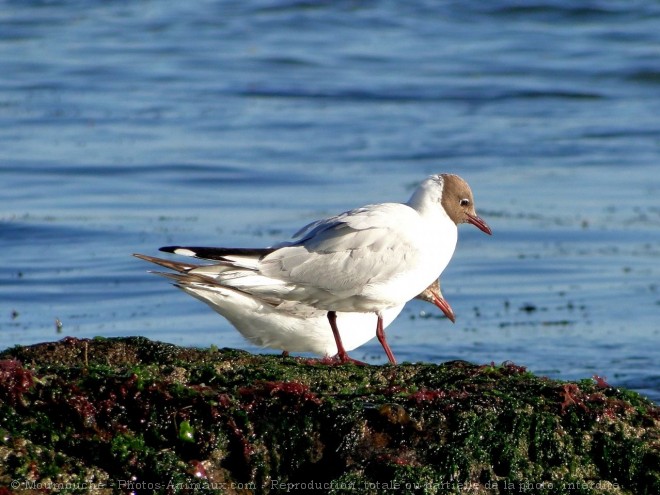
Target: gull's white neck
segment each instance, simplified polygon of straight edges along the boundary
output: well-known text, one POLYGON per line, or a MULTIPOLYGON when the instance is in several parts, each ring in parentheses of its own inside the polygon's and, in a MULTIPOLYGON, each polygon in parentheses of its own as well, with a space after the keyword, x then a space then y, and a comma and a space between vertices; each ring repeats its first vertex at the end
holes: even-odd
POLYGON ((449 217, 442 204, 442 199, 444 180, 441 175, 434 175, 424 181, 413 194, 407 204, 418 212, 420 218, 425 226, 423 235, 424 245, 430 249, 425 253, 428 257, 427 264, 429 272, 438 276, 450 261, 456 245, 458 233, 457 224, 449 217))
POLYGON ((447 216, 441 204, 444 183, 444 179, 440 176, 436 175, 428 178, 420 184, 406 204, 417 211, 421 216, 434 215, 440 212, 447 216))

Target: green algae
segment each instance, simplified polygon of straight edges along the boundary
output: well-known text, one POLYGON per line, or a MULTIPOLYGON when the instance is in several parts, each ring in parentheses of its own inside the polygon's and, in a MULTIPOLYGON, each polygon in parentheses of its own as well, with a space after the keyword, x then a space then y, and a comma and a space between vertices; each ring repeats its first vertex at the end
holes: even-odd
POLYGON ((434 365, 405 363, 399 366, 328 366, 317 361, 270 355, 257 356, 231 349, 188 349, 138 338, 71 340, 10 349, 0 354, 0 485, 28 492, 36 482, 62 493, 271 493, 320 491, 324 493, 439 493, 660 494, 660 436, 658 407, 634 392, 612 388, 601 379, 563 382, 536 376, 513 364, 478 366, 460 361, 434 365))

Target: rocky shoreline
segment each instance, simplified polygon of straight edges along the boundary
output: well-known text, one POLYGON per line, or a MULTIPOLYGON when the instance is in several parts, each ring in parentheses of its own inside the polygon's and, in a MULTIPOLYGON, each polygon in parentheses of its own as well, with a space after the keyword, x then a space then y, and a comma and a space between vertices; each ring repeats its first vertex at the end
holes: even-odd
POLYGON ((573 383, 536 376, 513 363, 481 366, 459 361, 438 365, 405 363, 398 366, 330 366, 316 360, 270 355, 256 355, 229 349, 193 349, 137 338, 66 339, 62 341, 9 349, 0 354, 0 488, 0 494, 39 491, 46 493, 337 493, 413 493, 660 494, 660 408, 635 392, 613 388, 597 377, 573 383))

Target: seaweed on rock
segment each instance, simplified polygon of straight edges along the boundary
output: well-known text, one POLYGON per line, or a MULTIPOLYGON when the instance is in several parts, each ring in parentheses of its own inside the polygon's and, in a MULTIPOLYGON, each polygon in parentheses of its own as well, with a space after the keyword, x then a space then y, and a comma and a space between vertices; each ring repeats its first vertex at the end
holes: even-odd
POLYGON ((192 349, 136 338, 67 340, 11 349, 0 354, 0 484, 18 493, 34 488, 61 493, 275 493, 317 490, 327 493, 437 493, 660 494, 660 408, 633 392, 612 388, 602 379, 562 382, 536 376, 511 363, 481 366, 459 361, 440 364, 406 364, 398 366, 325 366, 316 361, 271 355, 254 355, 230 349, 192 349))

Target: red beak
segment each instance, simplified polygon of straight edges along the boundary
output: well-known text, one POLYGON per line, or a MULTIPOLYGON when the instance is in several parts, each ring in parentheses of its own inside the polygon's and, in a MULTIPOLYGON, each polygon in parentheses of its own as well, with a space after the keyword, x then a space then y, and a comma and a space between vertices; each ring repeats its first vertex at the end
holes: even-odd
POLYGON ((433 297, 434 303, 438 308, 442 310, 446 317, 452 321, 452 323, 455 323, 455 315, 451 307, 447 301, 439 297, 434 294, 433 297))
POLYGON ((490 227, 486 223, 483 219, 476 215, 472 215, 468 213, 466 213, 468 219, 467 221, 475 226, 488 235, 492 235, 492 231, 490 227))

